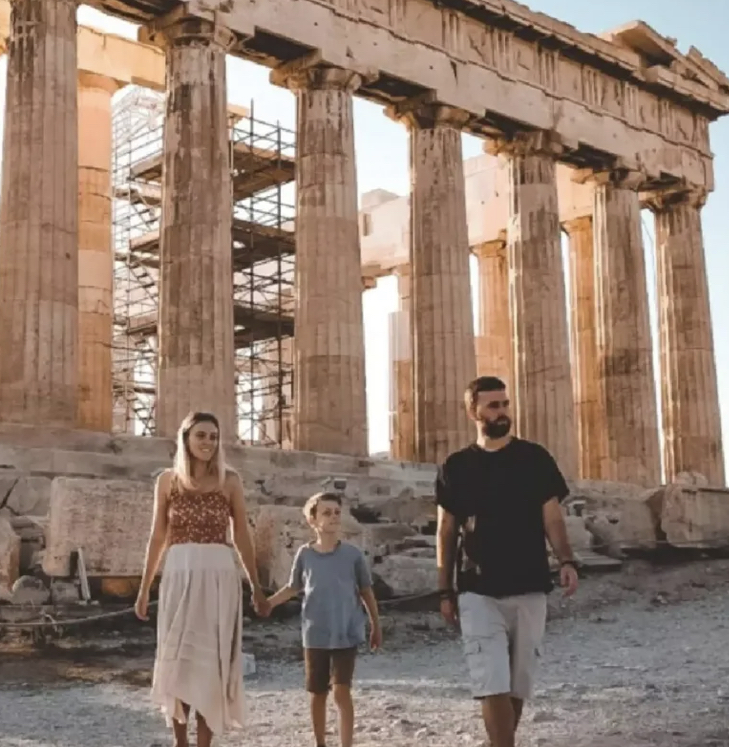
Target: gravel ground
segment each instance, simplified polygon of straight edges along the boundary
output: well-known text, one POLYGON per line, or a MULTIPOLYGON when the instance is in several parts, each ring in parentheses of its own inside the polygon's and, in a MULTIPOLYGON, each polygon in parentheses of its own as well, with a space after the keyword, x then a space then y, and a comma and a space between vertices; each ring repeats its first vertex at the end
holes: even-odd
MULTIPOLYGON (((522 747, 729 747, 729 561, 715 560, 658 568, 635 561, 619 572, 585 579, 576 599, 565 603, 556 591, 550 600, 551 609, 536 698, 527 707, 517 743, 522 747)), ((41 650, 7 641, 0 646, 0 747, 165 747, 172 743, 161 716, 149 706, 148 691, 153 639, 149 630, 140 636, 137 629, 102 633, 84 640, 65 639, 41 650)), ((427 743, 444 747, 466 747, 486 743, 476 705, 469 699, 458 640, 431 612, 383 612, 386 648, 379 654, 364 654, 358 664, 356 693, 358 747, 413 747, 427 743)), ((244 648, 257 654, 258 673, 246 681, 250 720, 244 732, 220 739, 218 747, 304 747, 312 743, 309 735, 307 701, 301 686, 303 671, 297 646, 297 624, 294 619, 249 624, 244 648)), ((338 744, 333 727, 329 745, 338 744)))

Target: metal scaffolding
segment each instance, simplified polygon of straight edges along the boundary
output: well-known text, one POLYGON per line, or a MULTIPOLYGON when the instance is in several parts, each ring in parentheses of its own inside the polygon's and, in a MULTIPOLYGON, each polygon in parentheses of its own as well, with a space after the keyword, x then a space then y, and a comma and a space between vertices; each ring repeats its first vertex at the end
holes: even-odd
MULTIPOLYGON (((295 132, 255 119, 253 104, 248 111, 231 112, 229 141, 233 188, 233 224, 231 240, 239 439, 248 444, 289 446, 293 380, 291 344, 293 328, 295 132)), ((115 430, 142 435, 153 435, 156 385, 162 152, 164 97, 147 89, 131 88, 115 102, 113 118, 114 155, 113 166, 114 191, 113 218, 115 261, 115 293, 114 374, 115 430)))

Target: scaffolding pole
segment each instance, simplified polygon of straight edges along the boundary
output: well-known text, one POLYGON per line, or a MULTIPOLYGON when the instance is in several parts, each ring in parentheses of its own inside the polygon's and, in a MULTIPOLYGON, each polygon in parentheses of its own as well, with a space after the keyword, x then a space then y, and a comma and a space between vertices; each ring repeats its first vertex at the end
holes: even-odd
MULTIPOLYGON (((291 447, 290 421, 293 390, 292 338, 293 334, 295 132, 255 118, 253 103, 246 114, 230 114, 229 141, 233 191, 232 247, 236 390, 239 439, 245 444, 291 447)), ((157 331, 159 299, 159 261, 164 97, 147 89, 132 87, 115 101, 113 117, 113 228, 115 259, 114 296, 114 430, 153 436, 157 371, 157 331)))

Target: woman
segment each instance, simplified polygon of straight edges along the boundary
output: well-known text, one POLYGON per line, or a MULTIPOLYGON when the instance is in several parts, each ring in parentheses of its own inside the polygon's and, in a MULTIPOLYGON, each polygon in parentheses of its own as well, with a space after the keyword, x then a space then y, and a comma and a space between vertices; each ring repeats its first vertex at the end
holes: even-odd
POLYGON ((140 619, 147 620, 150 587, 157 572, 163 552, 167 550, 159 597, 157 649, 152 686, 152 700, 160 706, 173 730, 176 747, 187 747, 187 721, 191 710, 197 714, 197 747, 211 747, 213 734, 219 734, 228 728, 241 726, 244 714, 242 684, 242 590, 240 573, 226 536, 232 520, 234 546, 250 580, 256 610, 264 613, 268 605, 258 582, 254 550, 249 531, 241 481, 236 473, 226 468, 217 417, 209 413, 193 412, 186 417, 179 428, 173 468, 159 475, 155 488, 154 514, 140 589, 134 611, 140 619))

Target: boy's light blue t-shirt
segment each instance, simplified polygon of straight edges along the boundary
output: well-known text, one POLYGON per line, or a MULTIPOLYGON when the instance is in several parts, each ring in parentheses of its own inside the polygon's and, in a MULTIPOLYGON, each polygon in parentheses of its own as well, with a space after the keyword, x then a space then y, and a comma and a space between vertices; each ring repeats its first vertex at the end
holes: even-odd
POLYGON ((331 552, 319 552, 308 545, 300 547, 295 557, 288 586, 304 593, 301 616, 303 644, 305 648, 339 649, 356 647, 364 642, 366 613, 359 595, 360 590, 372 586, 372 578, 363 553, 360 549, 346 542, 341 543, 331 552))

